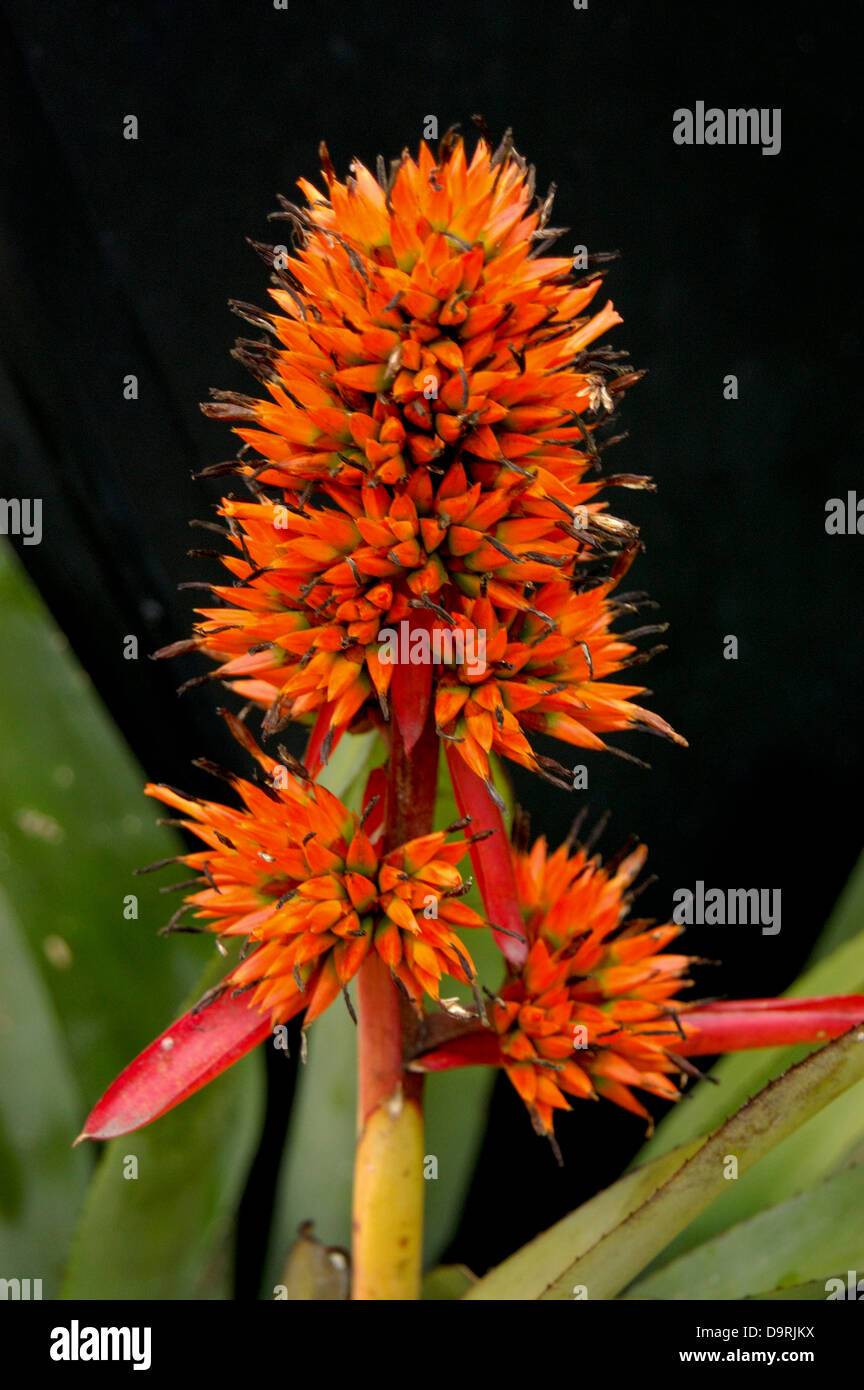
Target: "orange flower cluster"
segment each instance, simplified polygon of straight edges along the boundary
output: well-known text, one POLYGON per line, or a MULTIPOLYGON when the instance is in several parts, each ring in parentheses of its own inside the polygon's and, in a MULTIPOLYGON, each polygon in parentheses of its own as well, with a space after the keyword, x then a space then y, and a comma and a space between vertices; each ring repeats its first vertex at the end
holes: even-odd
POLYGON ((516 854, 516 878, 530 949, 522 970, 503 987, 489 1013, 499 1037, 501 1061, 539 1131, 551 1135, 555 1111, 570 1108, 567 1097, 608 1099, 651 1122, 650 1114, 634 1093, 634 1088, 674 1101, 680 1094, 670 1075, 693 1069, 675 1050, 676 1037, 683 1048, 690 1029, 676 1007, 675 994, 691 983, 684 975, 692 958, 665 950, 683 929, 674 924, 657 925, 629 918, 629 891, 647 856, 643 845, 607 866, 580 847, 572 855, 567 843, 550 854, 542 837, 526 852, 516 854))
POLYGON ((382 854, 362 821, 323 786, 313 783, 295 761, 278 762, 261 752, 241 722, 225 714, 233 733, 253 755, 265 775, 261 785, 227 774, 244 804, 242 809, 188 797, 164 785, 148 785, 146 792, 181 813, 183 825, 208 847, 177 860, 197 872, 202 887, 190 895, 169 928, 190 910, 217 937, 246 938, 245 958, 226 978, 224 987, 251 992, 249 1004, 281 1024, 305 1009, 304 1026, 319 1016, 355 975, 368 952, 378 952, 418 1011, 424 993, 436 1000, 442 974, 473 984, 476 970, 454 928, 486 926, 482 918, 459 899, 465 887, 457 866, 470 841, 449 841, 446 831, 423 836, 382 854))
POLYGON ((334 732, 388 719, 394 664, 381 660, 380 633, 403 620, 456 631, 483 628, 489 670, 466 672, 456 659, 436 664, 436 718, 443 736, 456 740, 469 766, 488 779, 490 749, 554 776, 556 766, 534 754, 526 736, 540 730, 581 747, 602 747, 601 734, 633 725, 680 740, 664 721, 633 704, 643 687, 600 682, 642 657, 609 627, 626 603, 609 597, 634 550, 636 530, 608 513, 596 494, 604 485, 648 486, 647 479, 586 477, 600 455, 593 433, 636 375, 617 363, 618 354, 590 345, 620 318, 611 305, 586 313, 602 282, 599 273, 575 281, 571 260, 542 254, 556 234, 546 226, 552 199, 535 204, 533 172, 506 139, 495 153, 482 135, 470 160, 461 139, 448 133, 435 155, 424 143, 416 160, 406 154, 377 179, 358 162, 342 184, 323 151, 325 194, 301 179, 307 208, 283 204, 295 245, 273 257, 275 311, 239 310, 272 338, 239 344, 237 352, 267 388, 266 400, 218 391, 205 413, 233 421, 244 446, 236 463, 216 468, 241 475, 254 500, 225 499, 220 510, 233 552, 223 558, 232 582, 213 587, 221 606, 201 609, 195 638, 164 650, 198 647, 219 661, 215 674, 267 709, 265 733, 323 711, 334 732))

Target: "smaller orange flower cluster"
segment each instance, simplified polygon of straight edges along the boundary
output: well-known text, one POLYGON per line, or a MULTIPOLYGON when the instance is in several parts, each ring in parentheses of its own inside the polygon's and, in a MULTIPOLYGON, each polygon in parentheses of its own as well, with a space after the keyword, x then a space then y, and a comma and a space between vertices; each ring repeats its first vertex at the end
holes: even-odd
POLYGON ((647 856, 643 845, 607 867, 580 847, 572 855, 567 843, 550 854, 542 837, 526 852, 517 853, 515 863, 519 896, 530 948, 522 970, 504 986, 490 1010, 490 1018, 499 1035, 502 1063, 540 1133, 552 1135, 555 1110, 570 1108, 567 1097, 608 1099, 651 1122, 650 1114, 633 1092, 637 1088, 671 1101, 680 1094, 670 1075, 687 1070, 688 1064, 674 1053, 674 1039, 688 1036, 686 1016, 679 1018, 674 995, 692 982, 683 977, 692 958, 665 951, 683 928, 628 919, 630 888, 647 856))
POLYGON ((545 733, 577 747, 600 750, 606 747, 599 733, 632 728, 644 729, 682 744, 684 740, 657 714, 632 703, 644 690, 642 686, 608 682, 601 678, 648 659, 626 638, 663 629, 651 626, 621 635, 609 631, 616 616, 630 607, 627 600, 614 601, 613 594, 634 553, 632 549, 619 558, 607 580, 580 594, 562 581, 552 581, 535 592, 533 609, 513 608, 498 613, 488 599, 462 600, 455 622, 465 631, 474 630, 474 642, 462 646, 475 652, 484 638, 486 663, 482 673, 465 664, 445 670, 438 682, 435 703, 436 725, 445 737, 456 740, 463 759, 484 781, 490 778, 489 755, 491 751, 567 785, 568 769, 533 749, 527 734, 545 733))
POLYGON ((227 774, 244 804, 242 809, 188 797, 164 785, 147 785, 147 793, 182 813, 182 824, 208 847, 177 860, 200 874, 201 889, 191 894, 169 929, 189 910, 219 937, 246 937, 245 957, 226 979, 226 987, 251 991, 250 1004, 282 1024, 305 1009, 305 1024, 315 1020, 351 981, 370 949, 378 952, 418 1011, 424 993, 437 1000, 443 974, 473 984, 475 968, 454 928, 486 926, 482 918, 459 899, 465 888, 457 866, 471 841, 448 841, 448 831, 427 834, 383 854, 358 817, 322 786, 310 781, 295 761, 276 762, 261 751, 239 720, 224 714, 233 733, 252 754, 265 774, 261 786, 227 774))

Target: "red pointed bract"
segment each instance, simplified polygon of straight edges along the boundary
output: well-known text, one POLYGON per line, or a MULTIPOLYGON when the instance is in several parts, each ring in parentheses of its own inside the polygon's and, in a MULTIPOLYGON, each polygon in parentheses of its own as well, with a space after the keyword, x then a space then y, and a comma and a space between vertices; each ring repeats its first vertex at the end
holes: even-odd
POLYGON ((763 999, 726 1001, 687 1011, 681 1016, 699 1031, 675 1044, 675 1050, 685 1056, 703 1055, 766 1047, 825 1042, 864 1022, 864 995, 784 999, 763 999))
POLYGON ((305 759, 306 768, 312 778, 316 777, 329 758, 345 731, 345 725, 338 728, 333 727, 333 714, 336 702, 331 700, 320 709, 308 741, 305 759), (326 758, 324 754, 324 747, 328 734, 331 736, 326 758))
POLYGON ((410 1063, 410 1070, 420 1072, 436 1072, 477 1065, 502 1066, 504 1060, 500 1045, 499 1035, 491 1030, 478 1025, 477 1029, 466 1033, 424 1053, 410 1063))
POLYGON ((508 961, 518 967, 525 959, 528 949, 519 903, 511 851, 501 812, 491 797, 485 783, 467 765, 454 745, 447 743, 446 748, 447 759, 458 808, 461 815, 471 817, 471 834, 492 830, 493 834, 470 846, 470 855, 487 915, 493 928, 496 941, 508 961), (506 929, 506 934, 495 930, 496 926, 506 929))
POLYGON ((131 1062, 109 1087, 88 1117, 79 1139, 110 1139, 133 1131, 161 1116, 205 1085, 267 1038, 271 1030, 269 1018, 249 1008, 247 996, 236 997, 229 991, 198 1012, 190 1011, 171 1026, 131 1062))
POLYGON ((370 772, 364 792, 362 807, 363 815, 363 827, 366 834, 373 843, 377 840, 385 826, 388 792, 387 765, 381 765, 370 772))
POLYGON ((413 613, 410 620, 408 652, 401 652, 399 661, 394 664, 389 695, 393 714, 398 724, 407 754, 412 752, 426 723, 433 686, 433 668, 431 660, 417 661, 410 659, 411 645, 415 633, 432 634, 431 612, 421 611, 413 613))

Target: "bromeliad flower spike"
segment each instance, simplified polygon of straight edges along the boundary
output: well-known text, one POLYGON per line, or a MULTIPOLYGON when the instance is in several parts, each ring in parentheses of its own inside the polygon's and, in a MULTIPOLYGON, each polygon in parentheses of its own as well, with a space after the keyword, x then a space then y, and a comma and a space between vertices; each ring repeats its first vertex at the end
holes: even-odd
POLYGON ((490 785, 489 749, 566 783, 570 772, 533 751, 527 735, 541 731, 580 747, 603 748, 603 733, 639 727, 683 743, 665 721, 634 703, 643 687, 600 683, 646 657, 609 627, 641 600, 612 593, 635 553, 636 528, 610 514, 598 495, 605 487, 651 487, 647 477, 598 475, 602 431, 623 391, 637 379, 619 353, 593 344, 621 319, 610 302, 592 314, 603 274, 575 277, 571 260, 542 254, 557 235, 547 227, 552 195, 535 207, 533 171, 505 140, 495 153, 483 138, 469 161, 462 139, 448 134, 435 157, 424 143, 417 162, 405 154, 381 183, 358 162, 343 185, 323 152, 326 196, 301 179, 308 207, 283 206, 296 243, 292 254, 265 249, 276 282, 268 312, 236 306, 272 340, 239 344, 237 354, 263 383, 269 400, 218 392, 205 413, 233 421, 244 447, 236 464, 217 466, 243 478, 255 500, 225 499, 220 510, 232 548, 223 560, 233 582, 213 587, 221 606, 202 609, 193 645, 219 660, 214 674, 265 708, 264 733, 315 714, 333 744, 346 729, 389 724, 390 703, 409 748, 420 733, 434 684, 437 728, 490 785), (382 658, 381 636, 405 621, 485 638, 486 660, 480 669, 456 659, 418 673, 382 658))
POLYGON ((552 1138, 555 1112, 600 1095, 651 1121, 643 1096, 674 1100, 691 1055, 833 1037, 864 1016, 864 998, 698 1004, 681 1001, 691 960, 669 950, 679 928, 631 920, 632 886, 645 854, 636 848, 603 865, 587 846, 509 845, 496 755, 569 788, 573 771, 534 746, 539 733, 580 749, 603 751, 607 735, 642 729, 683 745, 684 739, 642 703, 643 687, 611 679, 648 658, 633 640, 662 628, 614 629, 647 601, 618 587, 640 549, 635 527, 610 513, 603 489, 652 486, 647 478, 600 471, 617 402, 640 375, 600 339, 621 320, 611 303, 595 309, 604 271, 578 277, 569 258, 549 256, 551 197, 534 199, 534 174, 507 136, 494 152, 483 125, 472 155, 455 132, 373 174, 357 161, 343 184, 322 146, 323 191, 301 179, 306 206, 281 203, 292 247, 259 248, 274 272, 270 309, 233 306, 267 338, 239 341, 236 354, 265 388, 262 398, 217 391, 205 413, 232 422, 242 446, 236 460, 204 471, 238 478, 249 498, 224 497, 210 526, 224 537, 223 575, 191 636, 159 654, 198 650, 216 662, 206 674, 262 713, 263 743, 293 720, 310 726, 305 762, 264 749, 241 717, 223 715, 256 766, 256 780, 228 775, 238 805, 199 799, 160 785, 146 787, 203 847, 177 857, 196 877, 169 930, 199 930, 244 943, 224 981, 132 1062, 90 1114, 81 1138, 111 1138, 156 1120, 298 1014, 305 1030, 341 993, 357 1015, 359 1129, 354 1190, 353 1297, 414 1300, 419 1293, 423 1198, 422 1072, 476 1063, 504 1067, 540 1132, 552 1138), (385 743, 385 759, 369 773, 361 812, 350 811, 319 779, 342 735, 373 728, 385 743), (487 1004, 466 942, 465 929, 493 932, 507 977, 487 1004), (442 745, 461 820, 436 830, 436 793, 442 745), (446 978, 472 986, 475 1010, 441 1005, 446 978), (464 855, 470 854, 484 913, 465 904, 464 855), (394 658, 390 642, 397 629, 408 641, 394 658))

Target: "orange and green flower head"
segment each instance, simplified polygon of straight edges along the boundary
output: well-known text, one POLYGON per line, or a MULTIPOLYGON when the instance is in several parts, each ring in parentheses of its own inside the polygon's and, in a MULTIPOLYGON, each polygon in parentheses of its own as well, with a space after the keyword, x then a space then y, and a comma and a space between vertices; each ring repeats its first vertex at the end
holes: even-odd
MULTIPOLYGON (((651 652, 640 652, 629 638, 665 630, 652 624, 621 635, 611 631, 614 621, 644 601, 641 595, 613 596, 636 550, 632 546, 617 561, 608 578, 581 592, 557 577, 535 589, 530 603, 522 595, 508 606, 454 592, 426 612, 430 634, 437 632, 435 683, 435 720, 442 735, 457 742, 464 759, 487 780, 490 750, 537 771, 553 770, 553 762, 534 753, 528 735, 542 732, 581 748, 604 749, 602 734, 631 728, 646 729, 680 743, 685 742, 662 718, 634 703, 645 687, 603 679, 646 660, 651 652)), ((365 719, 386 720, 394 666, 381 639, 415 617, 411 597, 383 578, 370 585, 362 597, 351 591, 338 605, 324 581, 308 580, 308 548, 301 539, 275 541, 272 516, 245 516, 247 559, 229 557, 225 563, 238 577, 237 587, 217 586, 214 591, 226 607, 200 609, 199 636, 190 642, 221 659, 214 674, 266 709, 265 732, 275 732, 291 719, 303 719, 330 703, 336 729, 365 719)), ((331 512, 316 513, 316 527, 332 538, 315 542, 330 549, 338 521, 331 512)), ((234 503, 231 514, 265 511, 261 505, 234 503)), ((344 570, 364 561, 356 553, 344 570)))
POLYGON ((392 671, 380 659, 381 635, 421 606, 451 626, 459 621, 464 599, 484 596, 504 610, 534 611, 531 595, 537 586, 560 576, 572 577, 580 557, 580 542, 567 535, 556 520, 512 514, 506 493, 481 493, 480 484, 468 485, 463 465, 454 463, 434 488, 430 473, 418 470, 395 499, 384 487, 330 488, 332 506, 301 512, 282 503, 224 501, 219 511, 229 524, 236 553, 222 557, 234 584, 212 586, 225 608, 203 608, 194 645, 223 661, 217 674, 226 679, 263 679, 280 691, 279 714, 274 711, 273 726, 308 712, 326 699, 341 701, 334 723, 351 720, 367 698, 386 698, 392 671))
POLYGON ((259 785, 226 773, 242 803, 239 808, 186 796, 164 785, 148 785, 146 792, 181 813, 182 825, 207 847, 176 860, 199 874, 200 887, 190 894, 166 930, 210 930, 220 938, 244 938, 243 958, 224 981, 227 988, 249 992, 249 1005, 281 1024, 305 1010, 305 1023, 311 1023, 345 989, 370 951, 378 952, 418 1011, 424 994, 437 1000, 442 975, 473 984, 475 967, 456 929, 487 925, 480 916, 459 899, 466 889, 457 866, 470 843, 466 839, 448 840, 448 831, 424 835, 385 853, 360 818, 322 785, 311 782, 298 764, 285 753, 281 763, 263 754, 240 721, 225 713, 233 733, 254 756, 264 775, 259 785), (190 927, 185 918, 190 911, 202 928, 190 927))
POLYGON ((236 433, 262 460, 243 468, 264 482, 303 492, 308 483, 401 486, 417 467, 441 473, 460 458, 472 483, 576 506, 597 490, 579 483, 592 458, 590 431, 633 377, 607 354, 591 357, 590 344, 621 320, 610 302, 594 314, 588 311, 603 281, 599 273, 576 280, 572 259, 542 254, 560 234, 547 228, 552 199, 534 200, 534 171, 514 149, 509 134, 494 153, 484 133, 470 159, 462 138, 448 131, 435 153, 423 142, 416 160, 406 150, 387 175, 380 163, 377 178, 357 160, 342 183, 322 145, 324 192, 302 178, 305 209, 284 201, 281 216, 291 227, 293 245, 261 249, 276 274, 271 312, 234 306, 275 341, 239 343, 238 354, 267 388, 268 400, 218 392, 206 413, 236 422, 236 433))
POLYGON ((335 733, 389 721, 395 664, 381 654, 385 636, 401 625, 474 638, 494 655, 485 676, 458 659, 439 659, 423 701, 437 688, 436 720, 442 736, 456 740, 467 762, 488 781, 490 749, 555 777, 565 770, 532 752, 529 735, 544 732, 582 747, 603 748, 602 733, 641 727, 678 739, 664 721, 633 704, 641 686, 600 684, 601 679, 645 658, 609 627, 620 610, 608 595, 635 552, 637 528, 609 513, 597 494, 604 485, 650 486, 645 478, 583 476, 600 461, 594 431, 611 415, 618 394, 635 378, 610 351, 589 345, 619 319, 610 306, 590 318, 584 311, 602 283, 599 274, 576 284, 570 259, 547 257, 549 201, 534 200, 533 173, 507 138, 495 153, 483 133, 470 160, 461 138, 448 134, 435 155, 424 143, 416 161, 405 153, 384 180, 357 164, 343 185, 324 156, 326 196, 301 179, 307 209, 286 208, 295 242, 274 260, 276 312, 253 317, 276 341, 241 345, 237 352, 266 385, 269 401, 222 395, 207 413, 235 420, 244 446, 236 463, 215 468, 240 474, 252 491, 252 500, 224 499, 219 510, 230 551, 221 557, 230 581, 210 586, 220 606, 201 607, 194 637, 159 654, 199 648, 218 666, 189 684, 217 677, 265 709, 264 734, 273 734, 290 721, 324 716, 335 733))
POLYGON ((551 854, 541 837, 528 851, 515 853, 515 871, 529 949, 524 965, 501 989, 489 1013, 498 1035, 503 1066, 541 1133, 552 1134, 555 1110, 570 1109, 570 1099, 608 1099, 651 1122, 650 1114, 636 1094, 639 1090, 673 1101, 680 1095, 672 1076, 687 1071, 688 1065, 675 1050, 676 1039, 683 1048, 688 1034, 685 1006, 676 1003, 676 994, 691 983, 685 976, 692 958, 666 951, 682 929, 674 924, 657 925, 629 917, 633 885, 648 853, 643 845, 606 864, 585 849, 563 845, 551 854))

